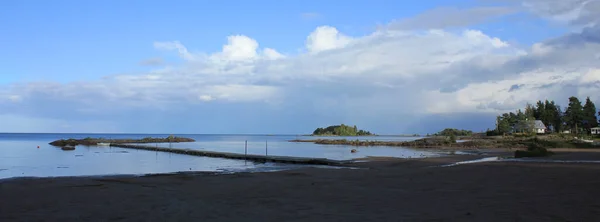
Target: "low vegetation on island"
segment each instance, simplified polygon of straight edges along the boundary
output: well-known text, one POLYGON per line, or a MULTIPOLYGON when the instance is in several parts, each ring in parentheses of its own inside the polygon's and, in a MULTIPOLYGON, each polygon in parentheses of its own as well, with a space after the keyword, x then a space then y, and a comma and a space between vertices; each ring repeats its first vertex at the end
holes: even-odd
POLYGON ((447 128, 437 133, 433 134, 433 136, 471 136, 473 135, 473 131, 468 130, 464 130, 451 128, 447 128))
POLYGON ((337 125, 329 126, 325 128, 317 128, 312 134, 312 136, 368 136, 375 135, 371 133, 371 132, 360 129, 358 129, 356 125, 352 126, 341 124, 342 125, 337 125))
POLYGON ((167 143, 172 142, 170 143, 187 142, 195 142, 195 140, 190 138, 178 137, 171 135, 165 138, 156 138, 148 137, 141 139, 114 139, 94 138, 90 138, 90 137, 82 139, 63 139, 54 141, 49 143, 50 145, 57 146, 63 146, 92 145, 96 145, 99 143, 123 144, 128 143, 167 143))

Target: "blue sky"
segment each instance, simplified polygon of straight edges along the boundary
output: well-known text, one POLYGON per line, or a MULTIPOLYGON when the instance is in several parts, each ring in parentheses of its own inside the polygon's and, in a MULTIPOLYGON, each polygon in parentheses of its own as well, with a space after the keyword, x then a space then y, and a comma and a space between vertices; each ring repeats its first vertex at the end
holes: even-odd
POLYGON ((591 13, 599 6, 596 0, 584 4, 576 0, 567 0, 558 4, 540 0, 440 0, 416 2, 401 1, 103 1, 5 1, 0 4, 0 121, 0 131, 9 132, 259 133, 306 133, 319 126, 342 123, 355 124, 379 133, 426 133, 449 127, 483 130, 493 126, 493 115, 520 107, 526 102, 541 99, 555 99, 565 103, 568 91, 579 96, 595 96, 594 85, 598 79, 595 42, 569 48, 554 46, 550 43, 566 41, 588 29, 595 36, 598 18, 591 13), (517 92, 503 92, 516 83, 527 85, 517 92), (562 60, 558 59, 575 51, 590 53, 562 60), (538 88, 544 85, 556 86, 543 92, 538 88))

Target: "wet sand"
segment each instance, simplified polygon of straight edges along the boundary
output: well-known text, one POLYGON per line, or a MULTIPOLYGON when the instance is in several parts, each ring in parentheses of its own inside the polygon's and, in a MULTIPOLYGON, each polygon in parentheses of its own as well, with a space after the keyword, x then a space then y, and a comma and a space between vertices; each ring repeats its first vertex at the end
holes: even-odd
MULTIPOLYGON (((600 219, 600 164, 578 164, 491 162, 461 165, 441 168, 436 166, 482 157, 457 155, 448 157, 419 160, 403 160, 380 157, 377 161, 352 164, 360 170, 311 168, 269 173, 244 173, 225 175, 197 174, 178 174, 137 177, 125 176, 101 178, 86 177, 78 178, 17 179, 0 182, 0 221, 596 221, 600 219)), ((600 157, 600 153, 577 152, 573 153, 561 152, 552 158, 573 158, 578 155, 600 157)))

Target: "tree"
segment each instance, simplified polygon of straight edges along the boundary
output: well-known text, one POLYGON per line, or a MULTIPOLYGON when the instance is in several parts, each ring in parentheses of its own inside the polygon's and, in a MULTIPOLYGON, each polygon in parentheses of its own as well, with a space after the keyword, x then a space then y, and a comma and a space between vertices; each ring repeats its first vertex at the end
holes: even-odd
POLYGON ((443 130, 435 134, 435 135, 440 136, 449 136, 453 135, 458 136, 470 136, 474 133, 473 132, 469 130, 464 130, 451 128, 447 128, 443 130))
POLYGON ((497 131, 502 134, 505 133, 509 133, 511 128, 510 123, 510 116, 506 113, 501 116, 498 116, 497 119, 497 131))
POLYGON ((598 126, 598 120, 596 117, 596 109, 595 104, 591 101, 589 97, 587 97, 585 104, 583 107, 583 117, 584 127, 588 133, 589 131, 590 133, 590 129, 598 126))
MULTIPOLYGON (((548 100, 546 100, 544 104, 542 101, 538 101, 536 104, 536 108, 534 114, 535 119, 538 119, 544 121, 544 116, 547 114, 546 109, 546 105, 548 104, 548 100)), ((547 124, 546 122, 543 123, 547 124)))
POLYGON ((560 106, 556 105, 554 101, 550 101, 550 102, 546 101, 545 107, 546 111, 545 112, 545 116, 543 121, 547 121, 543 123, 549 126, 552 126, 553 132, 560 132, 563 128, 562 111, 560 106))
POLYGON ((534 120, 538 118, 535 116, 536 112, 536 108, 534 108, 534 106, 528 103, 527 102, 525 109, 524 116, 525 114, 526 119, 530 120, 534 120))
POLYGON ((570 128, 575 129, 575 133, 578 134, 578 127, 582 125, 581 124, 583 121, 585 116, 584 115, 583 108, 581 104, 581 103, 577 97, 573 96, 569 98, 569 104, 565 112, 565 121, 570 128))

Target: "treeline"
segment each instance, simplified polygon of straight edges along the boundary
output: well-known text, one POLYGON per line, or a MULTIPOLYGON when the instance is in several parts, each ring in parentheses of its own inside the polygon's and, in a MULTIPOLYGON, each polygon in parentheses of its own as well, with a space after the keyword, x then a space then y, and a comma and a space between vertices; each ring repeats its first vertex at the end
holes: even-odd
POLYGON ((463 130, 451 128, 447 128, 437 133, 433 134, 435 136, 470 136, 474 133, 472 131, 468 130, 463 130))
POLYGON ((342 124, 341 125, 337 125, 329 126, 325 128, 318 128, 314 131, 312 135, 327 136, 327 135, 340 136, 362 136, 373 135, 371 132, 363 130, 359 130, 356 126, 350 126, 342 124))
POLYGON ((569 99, 568 107, 563 111, 560 106, 553 101, 538 101, 535 106, 528 103, 522 112, 521 108, 515 112, 510 112, 497 116, 496 122, 496 130, 488 131, 488 135, 493 134, 500 134, 509 133, 525 129, 533 129, 534 120, 541 120, 550 132, 561 132, 565 130, 572 130, 572 132, 578 134, 584 132, 589 133, 591 128, 599 126, 599 123, 596 114, 600 115, 600 112, 597 111, 594 103, 587 97, 584 106, 577 97, 572 96, 569 99))

